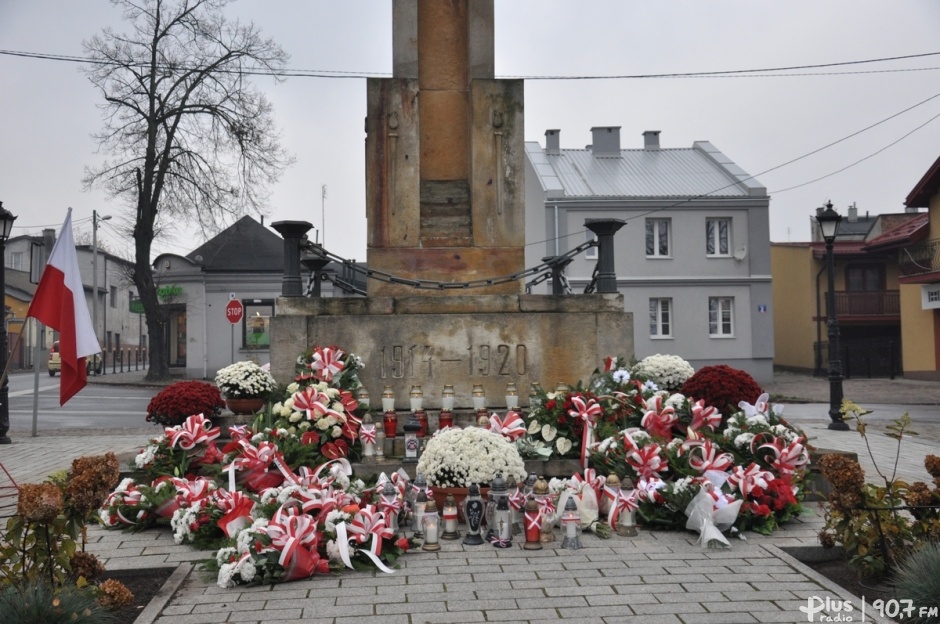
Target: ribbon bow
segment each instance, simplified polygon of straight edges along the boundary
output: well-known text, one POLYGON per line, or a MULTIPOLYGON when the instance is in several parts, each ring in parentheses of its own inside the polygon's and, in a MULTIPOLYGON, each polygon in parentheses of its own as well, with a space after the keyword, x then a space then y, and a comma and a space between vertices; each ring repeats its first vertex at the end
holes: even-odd
POLYGON ((713 431, 720 425, 722 416, 715 407, 710 406, 706 407, 704 403, 704 399, 700 399, 691 405, 692 417, 690 428, 694 431, 707 427, 713 431))
POLYGON ((714 446, 711 440, 706 439, 702 442, 694 445, 689 452, 689 466, 702 474, 709 470, 721 472, 725 472, 733 465, 734 461, 733 456, 728 452, 718 453, 718 449, 714 446))
POLYGON ((730 476, 727 482, 733 487, 737 487, 745 498, 749 497, 754 488, 766 488, 769 481, 774 480, 774 475, 769 471, 763 470, 756 463, 752 462, 746 469, 739 466, 734 467, 730 476))
POLYGON ((329 383, 335 375, 343 370, 344 364, 341 359, 345 353, 341 350, 330 347, 322 348, 317 347, 313 355, 313 360, 310 365, 311 368, 322 381, 329 383))
POLYGON ((508 496, 508 501, 509 505, 512 509, 517 511, 522 509, 525 505, 526 501, 526 497, 524 493, 521 489, 517 487, 514 493, 508 496))
POLYGON ((304 568, 304 560, 315 553, 319 537, 315 520, 307 515, 290 515, 277 513, 278 521, 272 521, 264 530, 270 536, 273 549, 280 552, 278 563, 287 570, 286 579, 301 578, 299 571, 304 568))
POLYGON ((108 526, 112 527, 117 525, 114 518, 126 525, 131 526, 138 524, 138 521, 146 517, 147 513, 147 509, 141 509, 136 515, 135 519, 126 517, 120 506, 133 507, 138 507, 142 505, 144 499, 142 493, 138 490, 136 485, 130 484, 125 491, 115 491, 110 494, 104 503, 103 508, 108 508, 115 507, 113 513, 99 514, 108 526))
POLYGON ((641 426, 651 434, 658 437, 667 439, 671 437, 671 432, 674 425, 678 422, 678 418, 673 407, 669 406, 663 407, 663 396, 657 395, 643 401, 643 406, 646 411, 641 421, 641 426))
POLYGON ((202 414, 190 415, 181 426, 164 428, 171 448, 175 448, 178 443, 181 450, 190 450, 198 444, 208 442, 217 439, 221 433, 220 427, 212 428, 212 423, 202 414))
POLYGON ((513 442, 526 434, 526 427, 520 415, 514 411, 508 411, 504 418, 500 418, 496 413, 491 414, 489 421, 489 430, 503 436, 513 442))
POLYGON ((494 547, 501 548, 509 548, 511 545, 511 539, 500 539, 496 534, 489 536, 489 541, 494 547))
POLYGON ((216 522, 218 526, 228 538, 234 537, 238 532, 251 523, 251 513, 255 504, 253 500, 241 492, 230 492, 224 489, 218 489, 214 495, 216 505, 223 511, 223 517, 216 522))
POLYGON ((774 458, 771 465, 782 475, 789 475, 794 473, 797 469, 806 465, 809 460, 808 455, 804 446, 798 439, 785 446, 779 437, 772 442, 757 447, 761 449, 766 448, 772 451, 774 458))
POLYGON ((597 419, 603 412, 602 408, 593 398, 585 402, 583 398, 579 396, 573 396, 572 401, 575 408, 569 411, 569 416, 581 420, 583 424, 581 452, 581 464, 583 468, 587 469, 588 450, 590 446, 593 427, 597 419))
POLYGON ((668 469, 668 464, 665 463, 660 455, 660 448, 658 444, 653 443, 630 452, 626 455, 625 460, 637 473, 639 477, 646 479, 654 477, 658 477, 660 473, 668 469))
POLYGON ((306 412, 309 419, 314 419, 310 412, 314 411, 320 413, 324 407, 324 404, 329 405, 329 397, 324 393, 313 386, 308 386, 293 395, 293 409, 297 411, 306 412))
POLYGON ((365 424, 361 426, 359 434, 363 444, 376 444, 376 426, 365 424))
POLYGON ((663 504, 665 500, 658 490, 665 487, 666 483, 657 477, 651 477, 649 478, 641 478, 637 484, 637 490, 639 498, 644 499, 652 503, 663 504))
POLYGON ((571 480, 578 486, 588 485, 593 489, 598 500, 601 500, 606 483, 606 477, 601 475, 597 475, 595 469, 591 468, 585 468, 583 477, 579 472, 573 475, 571 480))

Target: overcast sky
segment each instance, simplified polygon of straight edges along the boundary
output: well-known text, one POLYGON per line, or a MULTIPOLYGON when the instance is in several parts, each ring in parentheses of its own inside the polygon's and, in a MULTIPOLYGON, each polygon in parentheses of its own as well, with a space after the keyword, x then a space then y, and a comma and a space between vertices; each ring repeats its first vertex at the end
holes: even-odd
MULTIPOLYGON (((545 129, 560 128, 562 148, 582 148, 591 141, 591 126, 621 125, 622 147, 640 148, 643 130, 660 130, 662 147, 690 147, 695 140, 707 140, 762 183, 771 194, 771 241, 808 241, 813 210, 829 198, 842 214, 854 202, 861 213, 903 212, 903 200, 940 153, 940 114, 940 55, 912 59, 790 72, 796 76, 748 77, 525 81, 525 138, 543 143, 545 129), (880 125, 796 163, 763 173, 933 98, 880 125), (869 156, 865 161, 822 180, 809 183, 869 156)), ((753 69, 825 64, 940 52, 940 2, 924 0, 792 0, 772 3, 752 1, 496 0, 496 77, 635 75, 753 69)), ((82 191, 83 167, 101 161, 90 135, 102 127, 98 96, 76 64, 0 55, 0 202, 19 217, 14 235, 40 232, 43 227, 59 228, 70 205, 77 237, 90 232, 92 210, 115 217, 99 228, 99 238, 112 250, 130 258, 131 245, 116 234, 123 208, 102 194, 82 191)), ((298 159, 274 189, 267 222, 286 219, 311 221, 319 230, 324 222, 327 247, 344 257, 365 259, 364 156, 365 79, 361 78, 291 78, 283 83, 257 79, 272 99, 285 145, 298 159)), ((291 55, 289 68, 358 72, 384 77, 391 73, 391 0, 241 0, 228 7, 230 16, 253 21, 291 55)), ((82 56, 82 43, 108 24, 124 31, 119 10, 103 0, 0 0, 0 49, 82 56)), ((202 242, 180 230, 173 238, 155 243, 156 252, 188 253, 202 242)))

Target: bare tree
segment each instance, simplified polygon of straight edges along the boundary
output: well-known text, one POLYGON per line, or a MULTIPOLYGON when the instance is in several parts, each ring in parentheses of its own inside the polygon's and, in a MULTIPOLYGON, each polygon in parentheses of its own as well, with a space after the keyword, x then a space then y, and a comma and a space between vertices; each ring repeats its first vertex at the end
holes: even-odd
POLYGON ((108 28, 83 44, 91 62, 83 70, 102 95, 105 127, 95 138, 110 160, 86 171, 85 186, 104 188, 112 197, 123 198, 133 213, 133 236, 135 243, 134 280, 144 307, 151 342, 149 380, 169 377, 168 355, 163 338, 168 316, 158 301, 151 262, 152 241, 161 227, 176 222, 196 222, 204 232, 215 232, 227 219, 264 208, 269 187, 292 160, 280 146, 269 101, 250 83, 249 76, 275 73, 287 63, 287 54, 270 39, 263 39, 254 25, 227 21, 222 12, 228 0, 113 0, 132 27, 131 34, 119 34, 108 28))

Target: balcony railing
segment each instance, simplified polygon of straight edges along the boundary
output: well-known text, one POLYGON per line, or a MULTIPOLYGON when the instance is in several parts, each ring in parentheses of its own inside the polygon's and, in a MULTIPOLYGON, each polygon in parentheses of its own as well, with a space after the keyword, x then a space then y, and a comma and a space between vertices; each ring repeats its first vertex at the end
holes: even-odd
POLYGON ((940 271, 940 240, 932 240, 926 242, 902 248, 899 252, 898 264, 901 277, 921 275, 940 271))
POLYGON ((888 317, 900 315, 899 291, 835 291, 836 316, 840 318, 856 316, 875 317, 888 317))

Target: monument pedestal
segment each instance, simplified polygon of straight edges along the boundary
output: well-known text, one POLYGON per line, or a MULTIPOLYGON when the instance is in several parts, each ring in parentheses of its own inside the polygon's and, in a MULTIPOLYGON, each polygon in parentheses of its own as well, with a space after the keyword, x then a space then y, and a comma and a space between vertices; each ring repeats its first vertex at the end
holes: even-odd
POLYGON ((570 296, 538 295, 497 295, 433 297, 302 298, 280 296, 271 325, 271 372, 279 382, 289 383, 295 375, 296 358, 308 347, 333 345, 362 357, 366 367, 358 375, 372 397, 380 397, 385 386, 391 386, 396 396, 396 409, 407 410, 411 385, 422 385, 426 409, 439 410, 441 390, 446 383, 455 386, 457 408, 471 408, 471 389, 476 383, 483 386, 490 411, 504 412, 506 387, 511 381, 518 387, 524 406, 531 383, 539 383, 548 391, 561 381, 571 384, 586 379, 603 364, 603 357, 621 355, 631 357, 634 353, 632 316, 624 311, 622 295, 616 293, 570 296))

